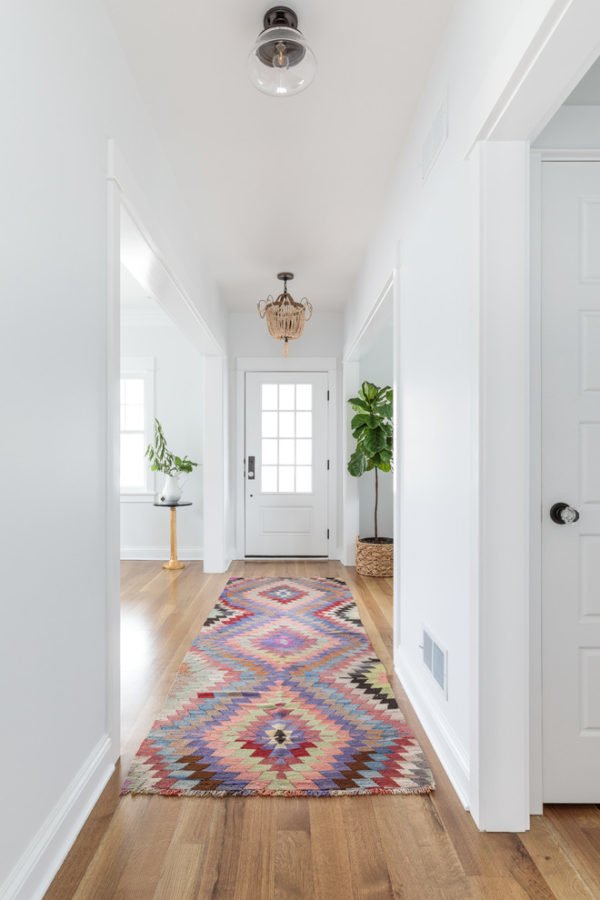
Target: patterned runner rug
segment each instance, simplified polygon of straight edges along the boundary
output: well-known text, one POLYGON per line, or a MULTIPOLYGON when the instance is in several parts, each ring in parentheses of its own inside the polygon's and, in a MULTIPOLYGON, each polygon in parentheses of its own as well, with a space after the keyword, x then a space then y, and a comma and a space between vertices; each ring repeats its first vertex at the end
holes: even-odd
POLYGON ((335 578, 232 577, 181 665, 165 707, 137 754, 121 793, 187 796, 262 795, 271 796, 325 796, 370 794, 426 793, 433 789, 433 779, 421 749, 398 708, 383 665, 375 655, 347 584, 335 578))

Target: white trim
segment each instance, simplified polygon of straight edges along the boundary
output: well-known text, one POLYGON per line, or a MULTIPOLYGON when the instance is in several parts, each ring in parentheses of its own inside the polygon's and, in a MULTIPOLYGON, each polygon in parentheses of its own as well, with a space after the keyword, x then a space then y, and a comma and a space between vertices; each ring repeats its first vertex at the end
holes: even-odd
POLYGON ((585 161, 595 162, 600 161, 600 149, 577 149, 573 150, 559 149, 534 149, 533 152, 539 157, 542 162, 562 161, 565 162, 587 162, 585 161))
POLYGON ((343 362, 357 360, 361 357, 360 346, 367 335, 378 314, 388 299, 388 297, 394 286, 394 272, 392 272, 386 280, 382 289, 367 314, 349 350, 344 355, 343 362))
POLYGON ((531 471, 530 494, 531 515, 530 530, 530 786, 530 814, 543 815, 543 742, 542 719, 542 564, 541 551, 542 529, 541 516, 542 494, 541 351, 541 184, 543 154, 532 151, 530 167, 531 190, 530 217, 531 231, 530 244, 531 250, 530 324, 531 344, 530 355, 530 413, 531 417, 530 434, 530 458, 531 471))
POLYGON ((205 525, 204 538, 204 571, 208 573, 220 573, 226 571, 231 561, 228 555, 230 546, 229 523, 232 514, 231 503, 231 488, 229 476, 230 461, 229 410, 230 401, 228 360, 224 357, 206 356, 204 360, 204 377, 205 393, 203 407, 203 476, 204 522, 210 524, 210 528, 205 525))
MULTIPOLYGON (((168 560, 170 552, 169 547, 167 544, 159 546, 136 546, 122 547, 120 553, 121 560, 168 560)), ((183 561, 203 560, 203 549, 199 545, 194 547, 178 547, 178 558, 183 561)))
POLYGON ((103 735, 56 804, 0 888, 0 900, 39 900, 43 897, 112 774, 114 769, 113 752, 109 735, 103 735))
POLYGON ((338 445, 337 441, 338 427, 337 359, 333 357, 309 357, 299 358, 265 357, 240 357, 235 360, 236 379, 235 394, 236 392, 235 439, 231 442, 235 449, 234 466, 236 535, 235 536, 235 558, 245 559, 245 522, 244 507, 245 489, 243 461, 245 454, 245 378, 246 372, 285 372, 289 373, 326 372, 328 376, 328 387, 330 395, 328 406, 328 456, 330 463, 328 486, 328 508, 329 552, 326 558, 335 559, 339 551, 337 519, 338 473, 338 445))
POLYGON ((446 718, 438 711, 431 713, 431 705, 426 699, 412 674, 411 668, 404 655, 400 645, 396 645, 395 664, 396 673, 418 718, 428 737, 464 809, 469 809, 469 794, 470 774, 469 767, 465 752, 446 718))
POLYGON ((518 40, 529 40, 520 57, 515 55, 511 72, 495 101, 482 127, 477 129, 471 148, 479 141, 533 140, 537 137, 600 54, 600 10, 595 0, 554 0, 544 20, 535 33, 531 34, 531 22, 537 15, 524 3, 519 12, 521 19, 516 21, 513 27, 516 48, 518 40))
POLYGON ((153 503, 157 495, 155 491, 141 491, 139 492, 126 492, 120 494, 120 503, 153 503))
MULTIPOLYGON (((107 425, 106 446, 107 465, 106 480, 107 557, 106 564, 106 680, 107 687, 106 712, 107 731, 111 742, 113 764, 118 760, 120 749, 120 570, 119 560, 120 540, 120 367, 121 363, 120 332, 120 280, 121 192, 116 182, 108 178, 107 183, 107 335, 106 358, 107 373, 106 418, 107 425)), ((108 173, 114 170, 115 143, 109 139, 108 146, 108 173)))

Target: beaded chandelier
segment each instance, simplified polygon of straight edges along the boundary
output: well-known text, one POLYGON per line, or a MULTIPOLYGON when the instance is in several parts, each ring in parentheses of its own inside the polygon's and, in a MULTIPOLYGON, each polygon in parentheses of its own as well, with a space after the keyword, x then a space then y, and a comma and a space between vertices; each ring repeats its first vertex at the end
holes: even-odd
POLYGON ((304 297, 299 303, 288 292, 286 283, 294 278, 293 273, 282 272, 277 275, 278 279, 284 282, 284 290, 275 299, 270 295, 264 300, 259 301, 257 308, 261 318, 266 318, 269 334, 275 339, 284 341, 284 356, 288 356, 288 342, 297 339, 302 335, 305 323, 312 317, 312 304, 304 297))

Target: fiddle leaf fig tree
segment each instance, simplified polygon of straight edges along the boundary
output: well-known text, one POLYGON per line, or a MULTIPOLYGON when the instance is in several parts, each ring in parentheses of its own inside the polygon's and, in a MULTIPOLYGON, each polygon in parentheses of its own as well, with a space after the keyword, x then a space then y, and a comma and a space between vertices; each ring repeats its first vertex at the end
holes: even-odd
POLYGON ((159 420, 155 417, 154 428, 154 444, 148 445, 145 453, 151 464, 151 470, 160 472, 169 476, 175 476, 181 473, 191 473, 198 464, 188 459, 188 456, 180 457, 173 453, 168 449, 163 429, 159 420))
POLYGON ((364 381, 357 395, 347 401, 355 412, 351 422, 352 435, 356 441, 356 447, 350 458, 347 468, 352 476, 359 477, 371 470, 375 470, 374 538, 378 542, 378 471, 387 472, 391 471, 393 458, 393 389, 387 386, 381 388, 369 382, 364 381))

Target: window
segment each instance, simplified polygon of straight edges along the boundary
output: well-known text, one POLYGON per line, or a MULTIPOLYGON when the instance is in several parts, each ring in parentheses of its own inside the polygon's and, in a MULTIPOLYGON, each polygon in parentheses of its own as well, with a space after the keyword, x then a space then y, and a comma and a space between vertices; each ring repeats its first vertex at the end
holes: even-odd
POLYGON ((263 493, 312 493, 312 384, 263 384, 261 396, 261 489, 263 493))
POLYGON ((121 494, 154 494, 154 479, 145 455, 146 446, 151 442, 154 416, 154 361, 150 359, 122 359, 120 387, 120 486, 121 494))

